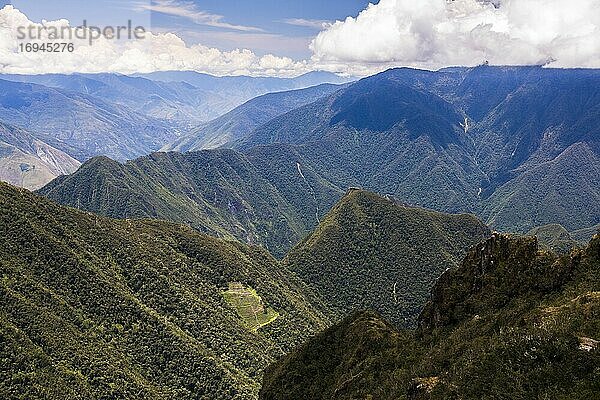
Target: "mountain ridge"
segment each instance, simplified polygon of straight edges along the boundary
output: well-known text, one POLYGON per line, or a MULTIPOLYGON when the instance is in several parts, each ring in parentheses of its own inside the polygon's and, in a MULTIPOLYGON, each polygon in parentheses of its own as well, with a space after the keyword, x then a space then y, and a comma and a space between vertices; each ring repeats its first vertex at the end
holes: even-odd
POLYGON ((320 294, 338 321, 355 310, 366 309, 375 310, 396 326, 410 326, 416 323, 415 318, 424 304, 435 279, 446 270, 455 267, 468 248, 491 235, 490 229, 472 215, 451 215, 413 207, 408 207, 363 190, 351 189, 332 209, 324 218, 314 232, 306 237, 287 254, 283 262, 316 292, 320 294))
POLYGON ((221 147, 225 147, 241 138, 245 133, 279 115, 324 96, 343 87, 338 85, 326 84, 315 85, 307 88, 281 92, 273 92, 256 97, 237 107, 233 110, 199 127, 184 135, 176 141, 163 147, 162 151, 196 151, 221 147))
POLYGON ((262 244, 279 258, 317 224, 314 200, 309 190, 315 190, 324 204, 333 204, 337 199, 338 190, 320 181, 308 169, 304 171, 304 178, 299 174, 297 164, 288 158, 288 154, 275 154, 271 152, 250 157, 227 149, 188 153, 157 153, 121 164, 106 158, 96 158, 84 164, 77 174, 59 178, 38 192, 60 203, 117 218, 138 217, 160 218, 190 225, 201 231, 228 238, 236 238, 248 243, 262 244), (271 165, 282 165, 279 171, 263 170, 266 158, 271 165), (309 188, 306 179, 317 180, 309 188))
POLYGON ((501 396, 517 399, 536 398, 542 396, 584 399, 598 392, 597 367, 600 363, 598 340, 600 333, 596 318, 590 316, 600 308, 598 272, 600 265, 600 236, 596 235, 586 248, 561 257, 538 249, 536 239, 497 234, 473 247, 458 268, 447 270, 434 286, 431 297, 419 318, 419 327, 415 330, 398 330, 373 312, 358 312, 329 328, 267 368, 260 395, 260 400, 287 400, 302 398, 337 400, 363 398, 391 399, 404 398, 418 400, 445 398, 476 399, 501 396))
POLYGON ((138 156, 161 147, 163 143, 175 139, 177 131, 170 128, 164 121, 144 116, 122 106, 118 107, 95 97, 79 93, 51 88, 35 84, 0 80, 2 91, 0 97, 0 121, 19 127, 25 127, 40 139, 80 161, 102 154, 121 160, 138 156))
MULTIPOLYGON (((49 388, 48 395, 68 393, 75 399, 105 395, 133 398, 191 398, 200 395, 216 399, 257 399, 263 368, 339 318, 340 313, 332 313, 322 295, 309 287, 282 262, 277 261, 264 248, 207 236, 187 226, 156 220, 132 218, 117 220, 62 206, 30 192, 0 182, 0 263, 3 273, 0 287, 0 334, 8 344, 0 353, 7 362, 7 370, 0 368, 0 392, 9 396, 18 393, 41 397, 40 388, 49 388), (30 374, 30 364, 36 373, 30 374)), ((396 219, 397 215, 381 213, 377 207, 400 209, 396 202, 357 189, 340 202, 336 207, 361 203, 361 208, 373 203, 381 220, 396 219)), ((130 173, 124 165, 103 156, 87 162, 87 168, 102 164, 103 179, 130 173)), ((488 230, 471 216, 474 233, 468 230, 463 219, 455 221, 472 241, 488 230)), ((415 222, 428 229, 426 221, 420 221, 419 215, 425 211, 407 208, 405 212, 416 217, 415 222)), ((453 240, 457 230, 445 226, 448 240, 453 240)), ((369 221, 361 219, 356 223, 367 229, 373 228, 369 221)), ((368 254, 361 251, 356 255, 369 264, 368 254)), ((437 274, 431 272, 426 284, 430 287, 437 274)), ((393 262, 399 252, 390 252, 386 260, 393 262)), ((401 243, 408 244, 410 239, 400 234, 401 243)), ((332 246, 345 247, 343 238, 332 246)), ((384 234, 385 226, 374 228, 384 234)), ((451 220, 459 216, 440 216, 451 220)))

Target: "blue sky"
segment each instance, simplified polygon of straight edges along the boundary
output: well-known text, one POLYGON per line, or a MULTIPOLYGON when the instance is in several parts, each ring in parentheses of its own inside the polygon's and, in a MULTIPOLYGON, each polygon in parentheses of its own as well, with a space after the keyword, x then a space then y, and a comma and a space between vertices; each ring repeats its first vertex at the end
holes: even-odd
MULTIPOLYGON (((49 20, 65 18, 74 24, 81 24, 84 19, 90 24, 100 26, 124 24, 129 19, 154 31, 175 32, 189 44, 201 43, 205 45, 227 51, 239 48, 247 48, 259 55, 273 53, 298 59, 311 56, 307 46, 320 29, 320 22, 342 20, 349 16, 355 16, 368 5, 369 1, 363 0, 163 0, 100 0, 92 1, 70 0, 16 0, 12 1, 0 0, 0 4, 12 4, 27 15, 33 21, 49 20)), ((379 0, 371 0, 373 4, 379 0)))

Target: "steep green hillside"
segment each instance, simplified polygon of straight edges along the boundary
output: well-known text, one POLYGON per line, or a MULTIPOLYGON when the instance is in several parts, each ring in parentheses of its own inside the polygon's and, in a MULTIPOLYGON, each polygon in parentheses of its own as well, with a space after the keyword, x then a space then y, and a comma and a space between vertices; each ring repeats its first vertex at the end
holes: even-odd
POLYGON ((306 287, 263 249, 208 237, 182 225, 146 220, 112 220, 61 206, 23 190, 0 183, 0 389, 0 398, 59 399, 127 398, 132 399, 256 399, 263 368, 328 324, 319 304, 306 287), (254 307, 258 319, 261 308, 265 313, 258 326, 248 324, 247 315, 224 294, 239 285, 246 302, 254 307))
POLYGON ((395 324, 403 326, 413 325, 435 281, 446 269, 455 267, 470 246, 481 241, 491 234, 488 227, 471 215, 450 215, 401 205, 369 192, 352 189, 329 213, 312 235, 306 238, 287 255, 283 263, 323 297, 339 320, 354 310, 373 309, 395 324))
MULTIPOLYGON (((204 128, 202 138, 232 133, 240 139, 230 144, 240 152, 236 157, 245 161, 228 164, 222 181, 234 182, 228 192, 262 192, 266 188, 256 180, 266 180, 292 206, 290 211, 267 189, 266 200, 277 210, 265 224, 263 207, 244 195, 220 196, 232 200, 235 211, 208 187, 198 188, 197 175, 210 174, 218 176, 213 167, 204 163, 182 163, 183 169, 174 171, 153 156, 134 161, 126 165, 147 165, 134 186, 127 179, 117 184, 121 187, 151 187, 159 175, 162 182, 159 195, 135 189, 128 206, 116 205, 97 179, 90 179, 85 172, 51 184, 52 190, 41 191, 56 201, 112 216, 140 215, 132 212, 142 209, 141 215, 169 219, 213 232, 220 227, 230 236, 252 243, 261 243, 279 257, 309 232, 348 187, 358 187, 395 197, 406 203, 448 213, 473 213, 497 230, 524 233, 542 225, 559 224, 572 231, 600 224, 599 196, 600 144, 596 121, 600 118, 600 76, 597 70, 566 70, 535 67, 499 67, 481 66, 474 68, 450 68, 434 72, 406 68, 389 70, 361 80, 310 103, 278 115, 287 105, 274 104, 299 94, 280 93, 251 101, 204 128), (73 185, 62 185, 72 179, 78 180, 83 192, 94 192, 104 209, 82 196, 73 195, 73 185), (177 208, 163 213, 168 204, 159 205, 161 196, 169 196, 177 208), (244 214, 236 215, 241 198, 250 205, 243 205, 244 214), (207 219, 207 208, 216 207, 215 215, 207 219), (146 202, 155 206, 156 212, 146 210, 146 202), (249 176, 243 179, 230 180, 230 175, 249 176), (266 110, 259 114, 257 103, 266 110), (260 125, 273 114, 278 116, 260 125)), ((218 159, 225 153, 219 152, 199 158, 218 159)))
POLYGON ((527 70, 522 84, 478 122, 473 130, 478 161, 490 179, 490 190, 504 183, 520 173, 525 172, 543 163, 557 158, 572 145, 584 143, 596 154, 600 153, 600 132, 597 121, 600 116, 600 74, 598 70, 558 70, 537 68, 527 70))
POLYGON ((561 225, 570 231, 595 225, 600 222, 600 157, 593 152, 588 144, 579 143, 571 146, 554 159, 524 170, 522 174, 498 188, 488 200, 482 212, 486 220, 495 228, 502 231, 525 232, 529 227, 543 225, 553 221, 562 221, 561 225))
POLYGON ((361 312, 349 316, 339 323, 319 334, 313 339, 269 367, 266 372, 260 396, 260 400, 331 399, 406 399, 404 392, 405 381, 410 380, 410 363, 417 360, 418 349, 412 349, 414 341, 413 334, 407 331, 399 331, 376 314, 371 312, 361 312))
POLYGON ((41 194, 59 203, 117 218, 152 217, 187 224, 203 232, 226 238, 235 238, 248 243, 262 245, 275 255, 281 257, 317 224, 317 218, 326 212, 339 197, 341 190, 320 179, 308 169, 303 172, 293 154, 271 151, 248 156, 229 150, 216 150, 190 153, 156 153, 122 164, 106 158, 95 158, 86 163, 73 175, 59 178, 40 190, 41 194))
POLYGON ((312 399, 499 399, 595 399, 600 391, 600 239, 597 235, 587 248, 562 257, 538 249, 536 240, 532 238, 518 238, 495 234, 490 240, 473 247, 461 265, 443 274, 433 290, 431 298, 419 319, 419 328, 415 331, 397 331, 377 315, 370 313, 358 313, 324 332, 268 368, 261 391, 261 400, 312 399))
POLYGON ((570 233, 562 226, 558 224, 550 224, 535 228, 528 232, 526 236, 533 236, 537 237, 540 246, 560 254, 571 252, 569 251, 580 244, 577 241, 571 237, 570 233))
POLYGON ((361 80, 327 97, 274 118, 236 143, 237 149, 246 150, 253 146, 276 143, 296 145, 306 159, 316 161, 323 176, 337 186, 358 186, 381 193, 390 193, 406 202, 445 212, 468 212, 477 214, 496 229, 524 233, 537 226, 558 223, 571 231, 598 224, 600 215, 597 209, 597 171, 600 166, 600 145, 597 122, 600 117, 600 76, 597 70, 563 70, 534 67, 497 67, 481 66, 476 68, 451 68, 433 72, 405 68, 389 70, 361 80), (468 130, 463 130, 466 117, 468 130))

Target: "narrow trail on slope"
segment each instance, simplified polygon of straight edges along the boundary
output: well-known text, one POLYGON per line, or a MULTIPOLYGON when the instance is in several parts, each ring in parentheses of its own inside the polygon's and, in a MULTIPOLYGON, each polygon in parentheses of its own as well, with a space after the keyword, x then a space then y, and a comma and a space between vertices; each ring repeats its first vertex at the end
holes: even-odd
POLYGON ((319 207, 315 192, 311 185, 310 184, 305 177, 301 169, 301 165, 297 162, 296 164, 298 172, 302 178, 309 188, 312 196, 315 203, 316 213, 316 219, 318 224, 320 224, 319 213, 319 207))

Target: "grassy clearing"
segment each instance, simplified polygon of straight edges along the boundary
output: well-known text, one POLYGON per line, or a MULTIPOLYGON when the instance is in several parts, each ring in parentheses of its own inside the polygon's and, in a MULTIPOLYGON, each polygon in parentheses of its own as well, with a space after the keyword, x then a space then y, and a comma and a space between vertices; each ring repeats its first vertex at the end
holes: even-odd
POLYGON ((235 309, 246 327, 250 330, 255 332, 260 328, 272 322, 278 318, 279 314, 271 308, 265 308, 260 297, 254 289, 245 287, 240 283, 229 283, 229 289, 223 293, 223 297, 229 305, 235 309))

